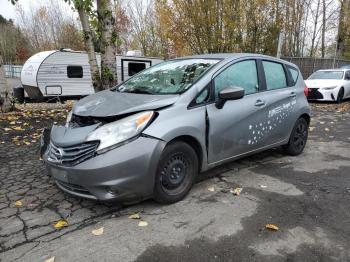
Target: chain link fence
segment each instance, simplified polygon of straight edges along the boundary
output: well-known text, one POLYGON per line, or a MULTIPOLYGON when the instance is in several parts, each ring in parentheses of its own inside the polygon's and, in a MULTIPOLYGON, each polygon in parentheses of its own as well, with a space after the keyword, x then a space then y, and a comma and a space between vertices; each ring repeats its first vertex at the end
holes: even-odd
POLYGON ((322 58, 302 57, 281 57, 281 59, 283 59, 292 63, 293 63, 298 66, 305 80, 307 78, 314 72, 321 69, 328 69, 339 68, 346 65, 350 65, 350 61, 348 60, 335 59, 327 58, 322 58))
MULTIPOLYGON (((348 60, 335 59, 325 58, 300 57, 299 57, 281 57, 281 59, 288 61, 297 65, 302 73, 304 79, 308 78, 312 73, 316 71, 321 69, 325 69, 340 68, 341 66, 350 65, 350 61, 348 60)), ((6 74, 6 77, 11 78, 20 78, 21 74, 22 66, 18 65, 4 65, 6 74)))
POLYGON ((21 73, 23 66, 17 65, 4 65, 5 71, 5 76, 8 78, 20 78, 21 74, 21 73))

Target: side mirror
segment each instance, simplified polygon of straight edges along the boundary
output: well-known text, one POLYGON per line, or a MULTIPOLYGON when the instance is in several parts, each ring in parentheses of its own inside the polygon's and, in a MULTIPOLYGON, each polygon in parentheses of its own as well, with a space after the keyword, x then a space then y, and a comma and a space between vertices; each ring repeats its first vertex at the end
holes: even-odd
POLYGON ((243 98, 245 94, 245 90, 243 88, 239 87, 226 87, 220 91, 218 95, 219 97, 216 103, 216 107, 219 109, 223 108, 224 105, 227 100, 235 100, 243 98))

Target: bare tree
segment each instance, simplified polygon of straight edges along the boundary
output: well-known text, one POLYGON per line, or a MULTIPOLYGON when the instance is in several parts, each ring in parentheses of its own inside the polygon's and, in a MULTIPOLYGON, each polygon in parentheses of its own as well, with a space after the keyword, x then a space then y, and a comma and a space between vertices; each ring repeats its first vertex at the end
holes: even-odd
POLYGON ((318 27, 319 23, 319 18, 320 10, 321 0, 317 0, 316 9, 311 9, 311 13, 313 20, 313 28, 311 42, 310 55, 312 58, 315 54, 317 36, 319 29, 318 27))

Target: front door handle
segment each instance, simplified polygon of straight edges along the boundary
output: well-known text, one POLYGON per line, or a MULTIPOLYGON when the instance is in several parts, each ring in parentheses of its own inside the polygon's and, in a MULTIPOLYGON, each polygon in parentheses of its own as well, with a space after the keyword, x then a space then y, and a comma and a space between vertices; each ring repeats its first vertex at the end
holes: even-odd
POLYGON ((256 106, 260 107, 265 105, 265 102, 262 100, 258 99, 255 103, 255 107, 256 106))
POLYGON ((295 93, 294 91, 290 93, 290 97, 296 97, 296 91, 295 93))

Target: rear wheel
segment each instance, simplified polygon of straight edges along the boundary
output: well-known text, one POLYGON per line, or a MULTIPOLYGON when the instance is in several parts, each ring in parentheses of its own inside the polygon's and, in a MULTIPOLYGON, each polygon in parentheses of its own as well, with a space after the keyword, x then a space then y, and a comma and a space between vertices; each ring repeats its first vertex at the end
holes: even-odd
POLYGON ((307 141, 308 135, 308 125, 307 121, 303 118, 299 118, 296 122, 292 132, 288 143, 284 148, 287 154, 294 156, 298 155, 302 153, 305 147, 307 141))
POLYGON ((344 95, 344 88, 343 87, 339 90, 337 98, 337 103, 342 103, 344 95))
POLYGON ((166 146, 163 152, 159 163, 155 180, 154 198, 157 202, 164 203, 173 203, 179 201, 185 197, 191 188, 195 180, 195 178, 198 172, 198 158, 193 148, 184 142, 175 142, 166 146))

